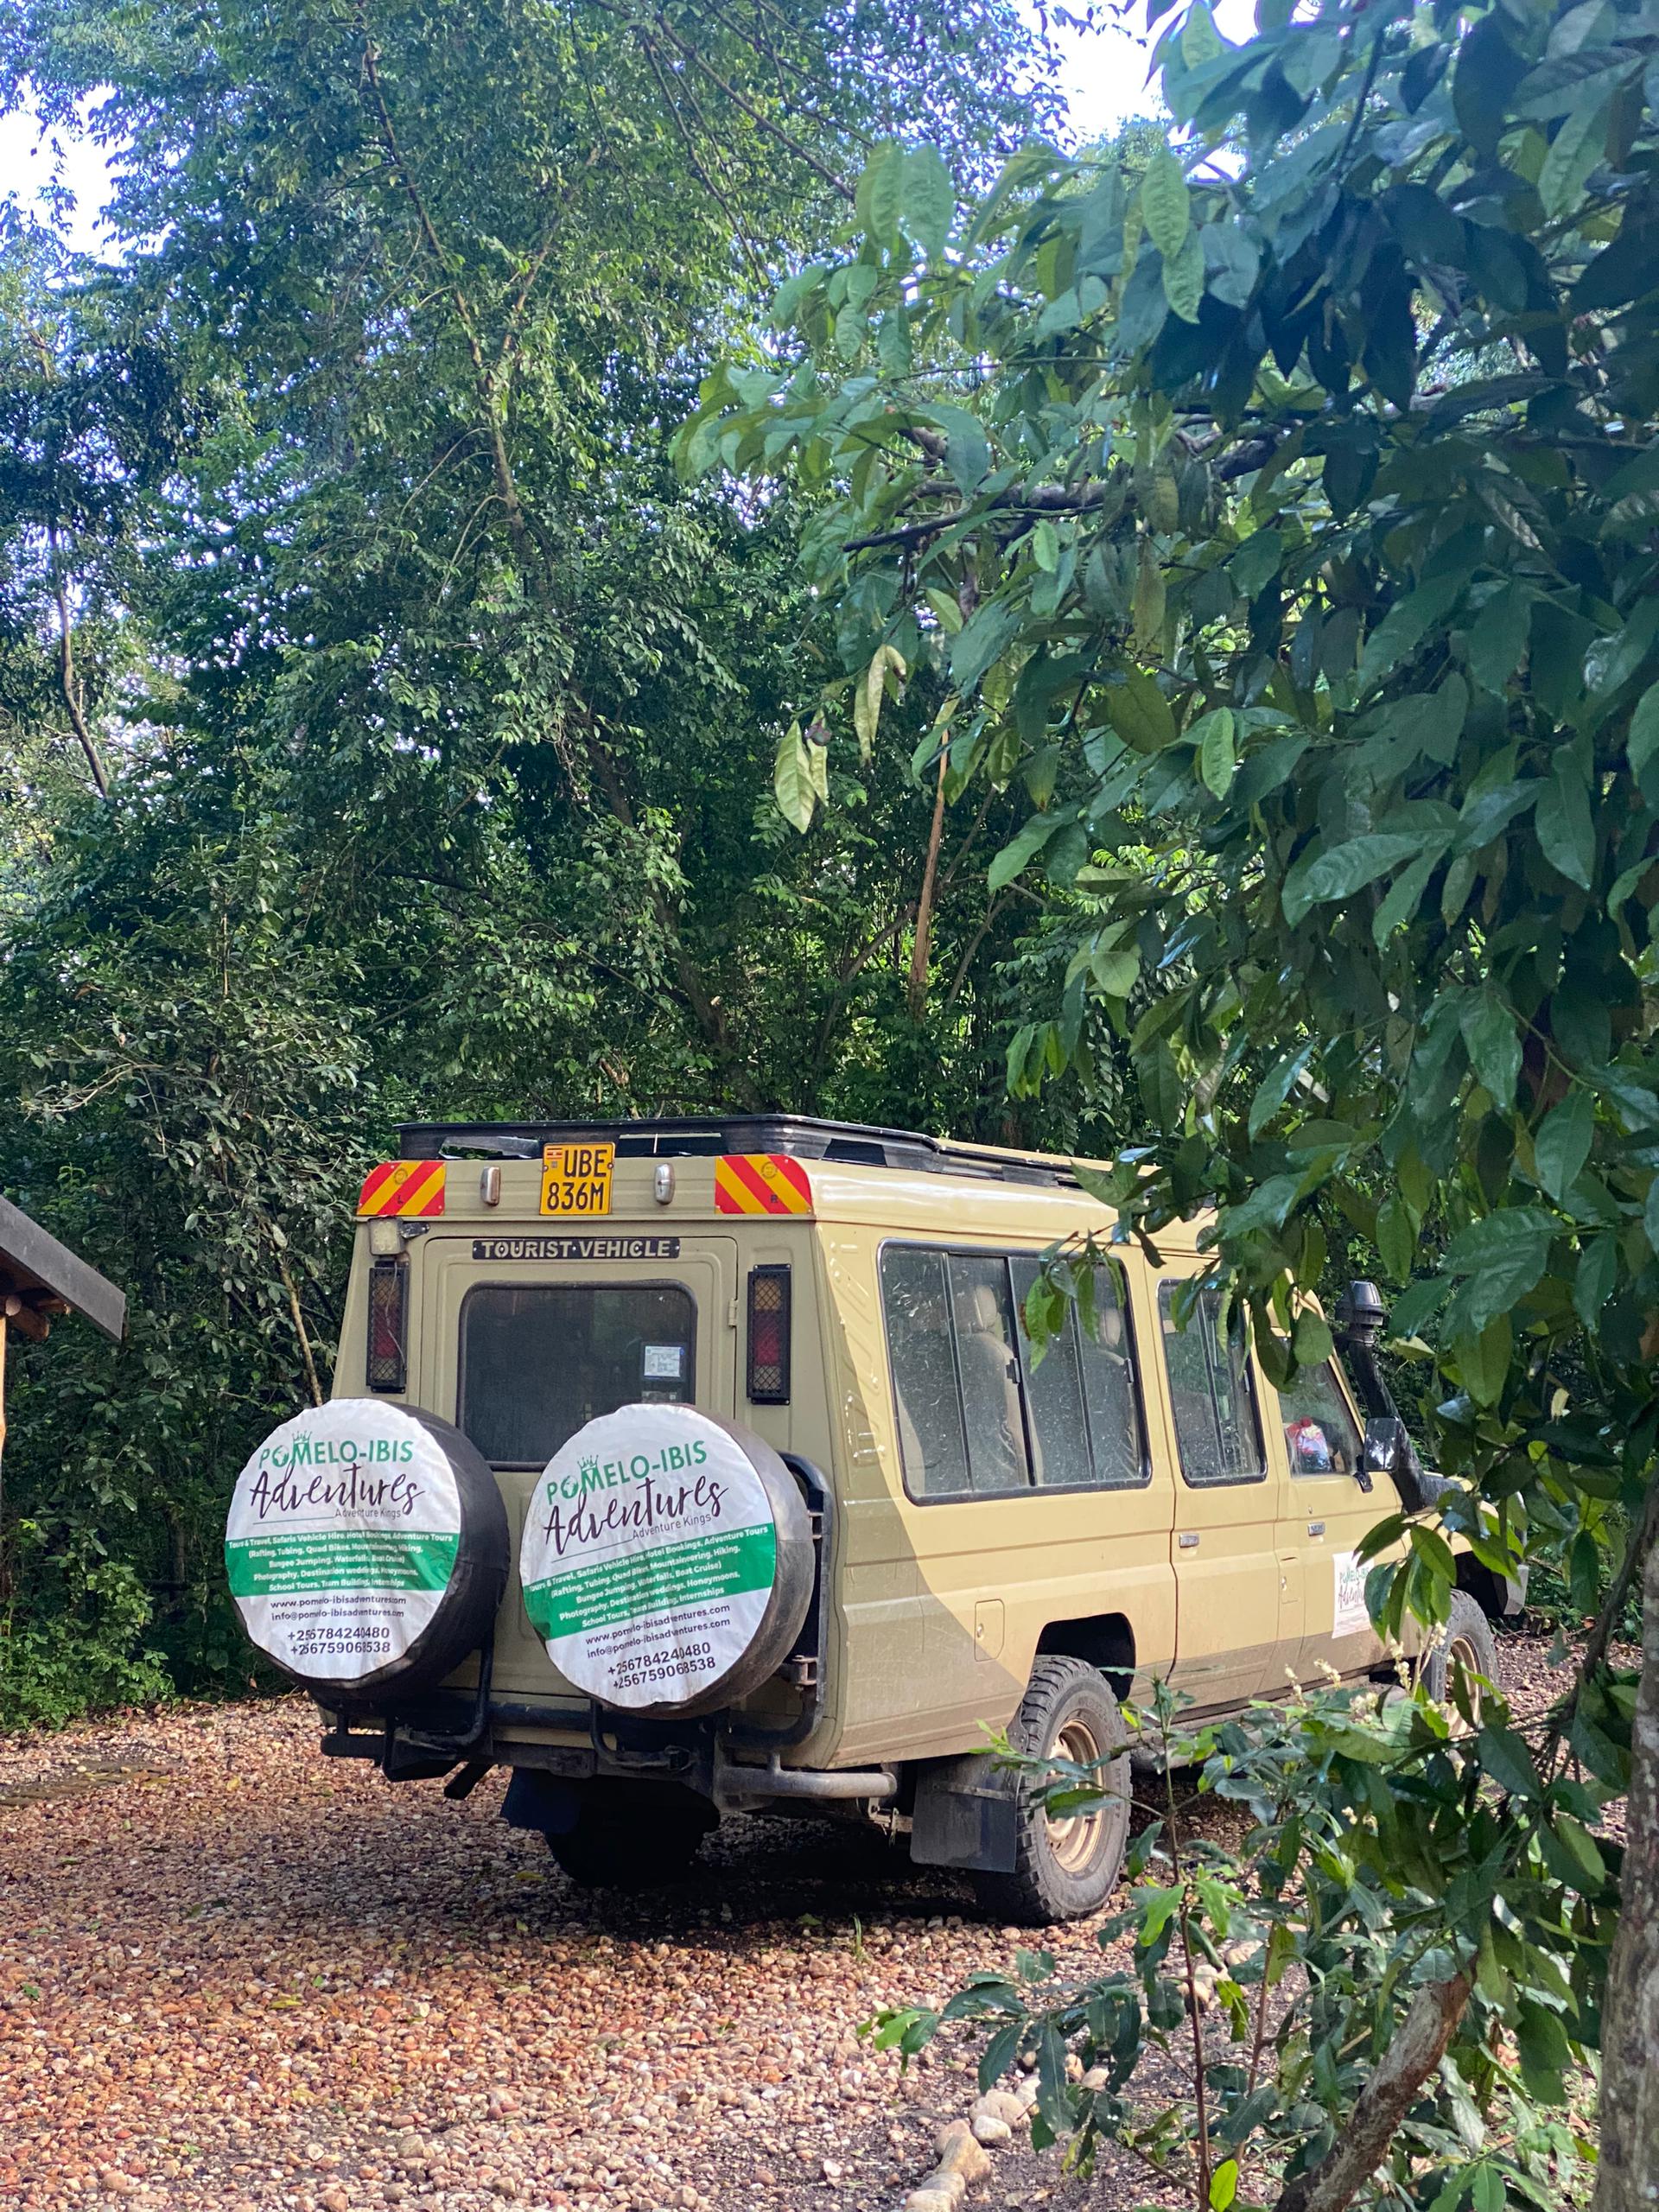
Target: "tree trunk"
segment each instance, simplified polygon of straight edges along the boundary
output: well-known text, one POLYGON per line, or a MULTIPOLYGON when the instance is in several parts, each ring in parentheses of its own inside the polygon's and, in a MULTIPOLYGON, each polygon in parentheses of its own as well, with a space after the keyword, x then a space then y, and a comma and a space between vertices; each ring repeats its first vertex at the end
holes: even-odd
POLYGON ((1613 1946, 1604 2018, 1599 2159, 1593 2212, 1655 2212, 1659 2206, 1659 1543, 1648 1550, 1643 1585, 1642 1672, 1633 1727, 1633 1754, 1619 1920, 1613 1946))

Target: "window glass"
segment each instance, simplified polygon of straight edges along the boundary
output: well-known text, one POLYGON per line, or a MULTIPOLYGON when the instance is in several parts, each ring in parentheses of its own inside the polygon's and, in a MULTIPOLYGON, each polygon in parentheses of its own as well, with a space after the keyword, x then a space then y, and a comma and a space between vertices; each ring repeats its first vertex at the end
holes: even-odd
POLYGON ((1082 1369, 1096 1482, 1107 1486, 1137 1486, 1149 1480, 1129 1325, 1110 1270, 1102 1268, 1095 1275, 1095 1325, 1092 1332, 1081 1327, 1082 1369))
POLYGON ((943 1253, 893 1246, 883 1251, 881 1263, 883 1300, 906 1487, 917 1497, 959 1494, 970 1488, 943 1253))
POLYGON ((1034 1477, 1038 1486, 1065 1487, 1089 1484, 1094 1478, 1079 1359, 1079 1334, 1076 1308, 1069 1306, 1064 1329, 1049 1341, 1039 1363, 1023 1329, 1024 1300, 1040 1269, 1036 1259, 1015 1257, 1009 1263, 1014 1292, 1021 1320, 1020 1351, 1024 1364, 1034 1477))
POLYGON ((1354 1477, 1361 1464, 1362 1438, 1329 1362, 1300 1370, 1294 1379, 1278 1391, 1292 1474, 1338 1474, 1354 1477))
POLYGON ((1218 1291, 1202 1292, 1184 1330, 1176 1325, 1175 1301, 1179 1285, 1169 1281, 1160 1286, 1160 1311, 1179 1458, 1185 1480, 1197 1485, 1262 1479, 1265 1467, 1241 1318, 1235 1313, 1224 1339, 1220 1327, 1221 1296, 1218 1291))
POLYGON ((460 1426, 491 1464, 505 1467, 540 1467, 588 1420, 644 1399, 690 1402, 694 1395, 696 1306, 691 1293, 678 1284, 481 1286, 467 1294, 461 1313, 460 1426))
POLYGON ((1018 1343, 1007 1262, 1001 1256, 950 1254, 947 1261, 972 1491, 978 1492, 1004 1491, 1029 1486, 1018 1343))

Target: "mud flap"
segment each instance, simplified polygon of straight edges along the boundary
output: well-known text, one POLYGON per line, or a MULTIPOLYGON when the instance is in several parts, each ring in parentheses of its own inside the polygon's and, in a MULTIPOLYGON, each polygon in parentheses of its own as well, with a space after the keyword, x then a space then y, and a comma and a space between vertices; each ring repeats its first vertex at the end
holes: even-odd
POLYGON ((916 1785, 910 1853, 912 1862, 969 1871, 1004 1873, 1015 1870, 1019 1809, 1012 1777, 998 1773, 987 1756, 976 1754, 936 1763, 922 1770, 916 1785))
POLYGON ((499 1818, 509 1827, 553 1834, 569 1834, 575 1827, 580 1805, 579 1785, 543 1770, 515 1766, 500 1808, 499 1818))

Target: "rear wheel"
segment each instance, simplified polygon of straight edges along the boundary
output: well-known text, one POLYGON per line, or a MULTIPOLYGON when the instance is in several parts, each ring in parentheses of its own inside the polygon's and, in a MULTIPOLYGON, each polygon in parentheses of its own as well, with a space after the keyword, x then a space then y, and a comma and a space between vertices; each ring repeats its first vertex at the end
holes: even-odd
POLYGON ((1016 1748, 1099 1771, 1100 1783, 1109 1795, 1096 1807, 1054 1816, 1042 1802, 1044 1776, 1020 1774, 1013 1782, 1016 1796, 1016 1859, 1011 1873, 976 1875, 976 1885, 983 1907, 1005 1919, 1038 1926, 1086 1915, 1103 1906, 1117 1883, 1127 1844, 1129 1815, 1128 1738, 1116 1696, 1099 1670, 1076 1658, 1039 1657, 1008 1737, 1016 1748))
POLYGON ((688 1791, 601 1781, 578 1786, 573 1821, 568 1828, 545 1832, 549 1848, 562 1870, 581 1886, 635 1891, 676 1881, 686 1874, 704 1837, 718 1822, 712 1805, 688 1791))
POLYGON ((1491 1624, 1476 1600, 1466 1592, 1453 1592, 1448 1620, 1439 1644, 1421 1662, 1421 1677, 1431 1696, 1439 1703, 1452 1703, 1452 1686, 1460 1677, 1465 1684, 1465 1700, 1478 1723, 1482 1695, 1480 1678, 1495 1682, 1497 1675, 1497 1650, 1491 1624))

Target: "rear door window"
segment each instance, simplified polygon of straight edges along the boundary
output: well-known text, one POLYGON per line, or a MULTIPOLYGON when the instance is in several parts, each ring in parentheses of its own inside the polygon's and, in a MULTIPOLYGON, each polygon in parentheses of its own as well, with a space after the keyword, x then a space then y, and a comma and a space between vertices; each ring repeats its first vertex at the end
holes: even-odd
POLYGON ((540 1468, 587 1421, 645 1399, 690 1403, 695 1392, 696 1301, 683 1285, 664 1284, 481 1285, 467 1292, 461 1306, 458 1424, 492 1465, 503 1468, 540 1468))
POLYGON ((1236 1312, 1223 1332, 1221 1293, 1207 1290, 1199 1294, 1184 1329, 1178 1325, 1176 1303, 1180 1285, 1167 1281, 1160 1286, 1159 1301, 1166 1362, 1182 1476, 1190 1485, 1205 1486, 1265 1479, 1265 1459, 1242 1320, 1236 1312))

